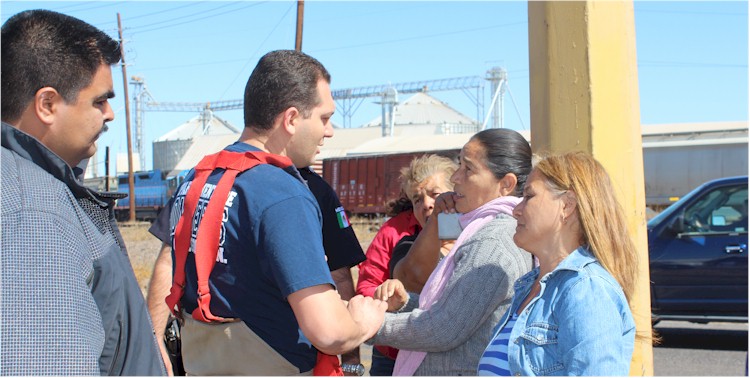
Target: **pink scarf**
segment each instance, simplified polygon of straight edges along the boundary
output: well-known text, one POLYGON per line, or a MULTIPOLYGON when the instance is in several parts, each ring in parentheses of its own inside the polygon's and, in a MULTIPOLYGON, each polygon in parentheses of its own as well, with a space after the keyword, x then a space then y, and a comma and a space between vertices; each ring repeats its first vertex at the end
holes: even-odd
MULTIPOLYGON (((511 215, 514 208, 520 202, 521 198, 509 196, 505 196, 493 200, 468 213, 461 215, 459 221, 463 229, 448 255, 439 263, 428 279, 420 295, 419 308, 427 311, 441 296, 446 283, 452 275, 455 266, 454 253, 463 243, 467 239, 473 235, 486 224, 495 218, 500 213, 511 215)), ((398 354, 393 371, 393 376, 412 376, 426 356, 426 352, 420 351, 412 351, 401 349, 398 354)))

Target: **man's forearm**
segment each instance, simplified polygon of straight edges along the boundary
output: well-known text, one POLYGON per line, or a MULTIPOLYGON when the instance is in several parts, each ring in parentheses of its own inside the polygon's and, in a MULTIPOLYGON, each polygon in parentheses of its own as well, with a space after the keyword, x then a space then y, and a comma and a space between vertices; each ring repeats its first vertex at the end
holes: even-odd
MULTIPOLYGON (((332 277, 336 285, 339 294, 342 300, 348 301, 355 295, 355 291, 351 269, 347 267, 344 267, 331 272, 332 277)), ((355 365, 360 363, 360 353, 359 346, 351 351, 342 354, 341 357, 342 363, 355 364, 355 365)))
POLYGON ((167 244, 163 244, 154 266, 153 272, 150 281, 147 294, 147 304, 157 338, 159 347, 166 367, 169 375, 173 375, 173 371, 163 339, 164 332, 169 317, 170 311, 165 302, 166 295, 169 295, 172 279, 172 265, 171 246, 167 244))
POLYGON ((355 290, 353 282, 353 278, 349 267, 342 267, 342 268, 332 271, 331 274, 335 284, 338 292, 342 299, 347 301, 352 298, 355 294, 355 290))

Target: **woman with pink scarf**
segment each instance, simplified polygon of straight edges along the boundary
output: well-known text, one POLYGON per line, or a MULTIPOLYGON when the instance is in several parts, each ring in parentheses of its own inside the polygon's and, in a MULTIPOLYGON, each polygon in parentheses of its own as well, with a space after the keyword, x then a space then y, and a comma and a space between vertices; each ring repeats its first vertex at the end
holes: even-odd
MULTIPOLYGON (((401 350, 395 364, 393 376, 423 375, 432 376, 475 375, 478 361, 491 336, 492 329, 511 303, 513 282, 531 269, 532 261, 528 254, 519 249, 512 240, 517 224, 511 213, 520 200, 519 196, 532 165, 530 144, 517 132, 508 129, 488 129, 475 134, 462 148, 459 169, 453 174, 454 192, 444 193, 437 199, 433 215, 439 212, 459 212, 463 230, 449 253, 437 266, 428 279, 420 295, 407 293, 400 280, 388 280, 376 289, 375 298, 389 301, 389 311, 381 328, 371 341, 376 344, 393 346, 401 350)), ((432 216, 429 221, 437 221, 437 216, 432 216)))

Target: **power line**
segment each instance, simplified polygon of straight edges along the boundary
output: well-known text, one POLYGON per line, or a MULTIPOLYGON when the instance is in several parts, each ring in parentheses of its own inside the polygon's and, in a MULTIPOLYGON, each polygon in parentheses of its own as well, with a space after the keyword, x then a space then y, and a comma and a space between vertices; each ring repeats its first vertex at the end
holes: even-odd
POLYGON ((734 16, 738 16, 747 17, 747 13, 722 12, 710 11, 684 11, 668 10, 646 9, 639 9, 634 12, 637 13, 655 13, 678 14, 688 14, 705 16, 706 15, 713 15, 734 16))
POLYGON ((666 61, 662 61, 638 60, 638 66, 649 67, 675 67, 698 68, 746 68, 749 66, 746 64, 732 64, 720 63, 698 62, 684 62, 666 61))
POLYGON ((271 36, 279 26, 289 13, 297 5, 292 4, 282 16, 272 30, 268 34, 264 40, 259 44, 257 49, 253 53, 244 65, 233 79, 229 83, 227 87, 219 98, 220 100, 224 98, 225 95, 238 78, 253 60, 253 57, 256 57, 261 48, 265 43, 271 36))
POLYGON ((362 47, 380 45, 410 41, 452 35, 486 30, 519 25, 528 24, 526 20, 521 22, 517 22, 505 24, 483 27, 462 30, 445 32, 427 35, 418 36, 399 39, 384 41, 380 41, 355 45, 335 47, 314 50, 314 52, 323 52, 362 47))
POLYGON ((167 66, 155 67, 151 68, 139 69, 139 71, 147 71, 168 70, 178 68, 185 68, 201 66, 206 66, 222 64, 229 63, 241 62, 245 62, 249 59, 243 58, 234 59, 219 61, 208 62, 198 63, 186 64, 167 66))
POLYGON ((194 2, 191 2, 187 4, 176 7, 171 8, 160 11, 148 13, 145 14, 128 17, 127 20, 130 21, 141 18, 153 16, 164 13, 171 12, 182 9, 206 3, 206 1, 198 1, 194 2))
MULTIPOLYGON (((121 5, 125 3, 124 1, 119 1, 117 2, 111 1, 107 2, 103 2, 98 5, 93 5, 89 2, 83 3, 76 3, 64 6, 56 7, 49 7, 44 9, 46 9, 69 15, 74 17, 81 18, 83 17, 76 15, 78 14, 97 9, 121 5), (72 8, 76 8, 77 7, 82 7, 82 9, 69 9, 72 8)), ((3 17, 2 23, 5 23, 11 16, 24 10, 28 10, 28 8, 24 8, 6 17, 3 17)), ((94 24, 106 24, 103 22, 99 23, 94 24)), ((113 22, 106 22, 111 24, 113 22)), ((3 6, 8 6, 4 4, 3 6)))
MULTIPOLYGON (((169 24, 144 30, 135 30, 130 33, 132 34, 136 34, 154 31, 172 27, 203 20, 249 8, 262 4, 263 3, 252 3, 249 5, 210 15, 205 15, 206 12, 195 13, 193 14, 171 19, 172 20, 154 23, 143 26, 139 26, 134 29, 162 24, 180 19, 194 16, 198 14, 202 15, 202 17, 191 19, 181 22, 169 24)), ((215 8, 207 12, 214 11, 229 6, 234 5, 239 3, 229 3, 215 8)))
POLYGON ((169 19, 165 20, 157 21, 142 25, 138 25, 130 29, 136 29, 147 28, 166 24, 171 23, 175 21, 187 18, 197 16, 206 16, 206 13, 211 12, 234 5, 237 3, 227 3, 218 6, 208 10, 203 10, 196 12, 184 15, 177 17, 173 17, 169 19))

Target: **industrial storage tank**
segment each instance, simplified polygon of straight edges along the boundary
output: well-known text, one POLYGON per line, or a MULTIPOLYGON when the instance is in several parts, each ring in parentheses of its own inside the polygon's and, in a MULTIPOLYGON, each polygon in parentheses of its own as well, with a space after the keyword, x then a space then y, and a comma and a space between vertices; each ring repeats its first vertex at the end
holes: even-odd
POLYGON ((193 139, 180 139, 176 140, 155 140, 152 145, 153 151, 153 169, 165 172, 169 172, 173 170, 193 143, 193 139))
POLYGON ((181 160, 192 145, 197 137, 207 135, 230 135, 239 136, 240 130, 225 120, 215 115, 209 111, 201 114, 184 123, 153 141, 153 169, 170 173, 175 170, 177 165, 181 160))

